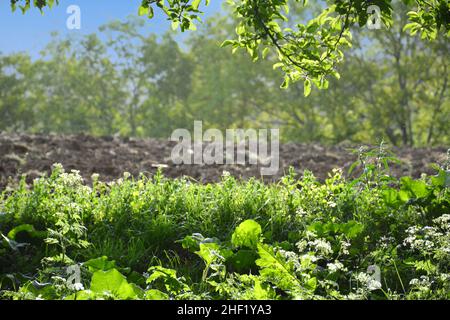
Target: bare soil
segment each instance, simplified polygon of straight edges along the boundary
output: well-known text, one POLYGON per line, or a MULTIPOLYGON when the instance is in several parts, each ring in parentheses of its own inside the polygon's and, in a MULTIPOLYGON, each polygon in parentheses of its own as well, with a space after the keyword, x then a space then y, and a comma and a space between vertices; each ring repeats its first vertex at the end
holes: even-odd
MULTIPOLYGON (((99 173, 101 181, 111 181, 123 176, 124 171, 136 176, 142 173, 151 176, 161 167, 165 176, 174 178, 184 176, 188 176, 202 183, 214 182, 220 180, 224 170, 239 178, 260 177, 260 167, 250 165, 243 166, 235 165, 175 165, 170 158, 172 149, 176 144, 165 140, 110 137, 95 137, 84 135, 63 136, 59 135, 37 135, 0 133, 0 190, 4 189, 8 183, 14 184, 22 174, 26 174, 28 182, 43 175, 49 174, 54 163, 61 163, 67 171, 77 169, 89 184, 92 173, 99 173)), ((310 170, 321 180, 326 178, 328 173, 334 168, 343 168, 345 173, 358 156, 351 151, 359 146, 342 145, 329 147, 313 144, 306 144, 289 143, 280 146, 280 169, 277 175, 265 180, 276 181, 292 166, 300 174, 306 169, 310 170)), ((402 162, 392 167, 392 173, 396 176, 410 175, 418 178, 423 173, 434 174, 435 170, 429 166, 434 163, 443 163, 446 159, 447 148, 423 148, 419 149, 405 148, 392 150, 402 162)))

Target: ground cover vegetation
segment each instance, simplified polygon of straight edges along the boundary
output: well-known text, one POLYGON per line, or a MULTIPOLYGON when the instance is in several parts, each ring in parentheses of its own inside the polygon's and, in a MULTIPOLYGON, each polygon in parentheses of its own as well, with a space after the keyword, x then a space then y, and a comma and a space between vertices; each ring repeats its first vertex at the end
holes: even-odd
POLYGON ((291 171, 279 183, 267 184, 255 179, 244 182, 225 174, 220 183, 200 184, 187 179, 167 179, 161 173, 149 178, 132 179, 128 174, 116 182, 102 183, 95 176, 92 185, 87 186, 77 172, 65 172, 61 165, 55 165, 51 176, 35 180, 33 186, 27 186, 24 181, 17 190, 4 192, 0 201, 0 285, 1 299, 448 299, 450 290, 450 205, 448 164, 436 169, 436 174, 415 179, 408 177, 398 179, 390 177, 387 165, 392 159, 381 149, 361 152, 360 159, 354 167, 361 169, 361 174, 353 180, 345 180, 340 170, 335 169, 324 183, 318 182, 309 171, 299 178, 291 171))

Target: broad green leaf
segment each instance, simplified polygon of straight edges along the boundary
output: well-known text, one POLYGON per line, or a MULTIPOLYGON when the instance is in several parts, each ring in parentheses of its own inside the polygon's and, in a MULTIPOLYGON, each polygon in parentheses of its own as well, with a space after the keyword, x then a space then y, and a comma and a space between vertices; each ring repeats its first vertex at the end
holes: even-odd
POLYGON ((249 271, 252 267, 256 266, 255 262, 258 257, 254 250, 241 249, 230 257, 228 260, 232 265, 237 272, 245 272, 249 271))
POLYGON ((169 296, 167 294, 160 291, 156 289, 150 289, 145 292, 144 296, 146 300, 168 300, 169 298, 169 296))
POLYGON ((165 268, 161 266, 152 266, 147 270, 151 273, 146 282, 149 284, 152 284, 158 280, 162 281, 166 289, 170 293, 177 294, 183 291, 185 292, 190 290, 189 286, 184 282, 184 278, 178 278, 176 270, 165 268))
POLYGON ((107 257, 103 256, 101 257, 89 260, 88 261, 84 263, 84 266, 88 267, 91 272, 95 272, 100 270, 105 271, 107 271, 116 268, 116 266, 115 261, 109 261, 107 257))
POLYGON ((295 272, 293 264, 286 261, 284 257, 280 253, 275 251, 272 247, 264 244, 258 244, 258 253, 260 257, 255 263, 261 268, 260 273, 263 279, 272 283, 280 289, 295 294, 305 294, 305 298, 310 293, 305 286, 297 276, 295 272))
POLYGON ((83 291, 79 291, 66 297, 65 300, 94 300, 96 297, 95 293, 93 291, 89 290, 81 290, 83 291))
POLYGON ((256 221, 252 220, 246 220, 239 225, 235 230, 232 236, 232 244, 236 247, 246 247, 251 249, 255 248, 260 241, 262 233, 262 229, 260 225, 256 221))
POLYGON ((198 246, 200 247, 199 251, 195 252, 198 256, 199 256, 204 260, 206 265, 209 265, 215 261, 219 259, 224 259, 224 258, 221 254, 220 245, 216 243, 202 243, 198 246))
POLYGON ((116 269, 112 269, 107 271, 98 271, 93 274, 91 282, 91 286, 90 290, 97 293, 111 293, 115 296, 121 299, 135 299, 142 295, 143 293, 142 289, 132 284, 129 284, 124 276, 116 269))
POLYGON ((14 228, 7 234, 8 238, 15 240, 17 234, 21 232, 26 232, 31 234, 31 233, 35 232, 35 227, 29 224, 22 224, 24 225, 20 225, 14 228))

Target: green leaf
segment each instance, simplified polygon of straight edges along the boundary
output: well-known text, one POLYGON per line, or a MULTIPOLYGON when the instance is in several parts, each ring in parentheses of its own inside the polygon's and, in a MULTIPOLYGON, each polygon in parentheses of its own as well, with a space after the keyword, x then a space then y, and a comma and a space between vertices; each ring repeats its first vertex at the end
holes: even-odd
POLYGON ((262 229, 260 225, 256 221, 252 220, 246 220, 239 225, 235 230, 232 236, 232 241, 231 239, 232 244, 236 247, 245 247, 249 248, 254 249, 260 241, 262 233, 262 229))
POLYGON ((309 79, 306 79, 304 82, 304 96, 307 97, 310 95, 312 87, 311 82, 309 79))
POLYGON ((150 12, 150 7, 140 6, 138 11, 138 15, 141 16, 148 15, 150 12))
POLYGON ((197 10, 198 10, 199 6, 201 2, 201 0, 193 0, 192 5, 193 8, 197 10))
POLYGON ((174 31, 178 29, 180 22, 177 20, 173 21, 172 20, 171 27, 173 31, 174 29, 174 31))
POLYGON ((286 89, 289 87, 290 79, 290 78, 287 74, 284 78, 284 80, 280 87, 282 89, 286 89))
POLYGON ((433 186, 438 187, 449 187, 450 185, 450 171, 448 171, 440 170, 438 174, 438 175, 431 177, 431 182, 433 186))
POLYGON ((253 289, 254 291, 254 296, 256 300, 269 300, 273 299, 276 295, 273 289, 267 284, 257 279, 255 279, 255 284, 253 289))
POLYGON ((169 296, 167 294, 160 291, 156 289, 151 289, 147 291, 146 291, 144 296, 146 300, 168 300, 169 298, 169 296))
POLYGON ((364 231, 364 225, 355 221, 352 220, 342 225, 341 228, 342 232, 349 238, 351 239, 355 238, 364 231))
POLYGON ((436 272, 437 271, 437 267, 429 260, 424 260, 426 261, 415 261, 414 265, 416 269, 417 270, 424 271, 428 274, 431 274, 436 272))
POLYGON ((285 261, 284 257, 279 252, 275 252, 273 248, 264 244, 258 244, 258 253, 260 257, 255 263, 261 268, 260 273, 263 279, 272 283, 278 288, 294 294, 304 294, 308 295, 308 293, 304 286, 296 275, 293 264, 285 261))
POLYGON ((176 270, 170 269, 165 268, 161 266, 152 266, 147 270, 151 273, 146 281, 148 284, 152 284, 158 280, 162 281, 166 289, 169 293, 177 294, 182 291, 186 291, 185 292, 190 290, 189 286, 184 282, 184 278, 178 278, 176 270))
POLYGON ((94 300, 96 297, 95 293, 89 290, 83 290, 75 293, 66 297, 65 300, 94 300))
POLYGON ((216 260, 221 259, 223 260, 224 258, 225 257, 221 256, 220 246, 216 243, 201 243, 199 247, 200 247, 200 251, 194 252, 204 260, 206 265, 209 265, 216 261, 216 260))
POLYGON ((24 247, 28 245, 27 243, 19 243, 5 236, 1 233, 0 234, 3 239, 2 243, 6 243, 6 245, 10 248, 15 251, 17 251, 22 247, 24 247))
POLYGON ((402 179, 401 177, 402 186, 402 190, 406 190, 411 192, 415 197, 416 198, 423 198, 427 197, 430 193, 430 191, 428 188, 427 184, 423 181, 417 180, 413 180, 412 178, 408 177, 403 177, 402 179))
POLYGON ((34 226, 33 226, 29 224, 22 224, 24 225, 20 225, 14 228, 7 234, 8 238, 15 240, 17 234, 21 232, 26 232, 31 234, 35 232, 34 226))
POLYGON ((232 45, 236 42, 233 40, 224 40, 226 41, 222 42, 221 47, 230 46, 228 45, 232 45))
POLYGON ((150 267, 148 271, 152 272, 150 276, 148 278, 146 282, 151 283, 161 278, 172 278, 177 279, 176 270, 166 268, 159 266, 150 267))
POLYGON ((382 195, 384 200, 387 205, 393 207, 397 207, 399 203, 398 195, 398 191, 394 189, 390 188, 389 188, 385 190, 384 189, 382 195))
POLYGON ((101 270, 103 271, 107 271, 116 268, 116 266, 115 261, 109 261, 107 257, 103 256, 95 259, 92 259, 84 263, 84 266, 88 267, 88 268, 91 272, 95 272, 101 270))
POLYGON ((249 271, 251 268, 256 266, 255 262, 258 257, 254 250, 241 249, 230 257, 228 260, 236 270, 237 272, 241 273, 249 271))
POLYGON ((121 299, 135 299, 143 295, 143 290, 135 285, 129 284, 124 276, 116 269, 112 269, 107 271, 98 271, 94 273, 92 277, 90 290, 97 293, 111 293, 115 296, 121 299))

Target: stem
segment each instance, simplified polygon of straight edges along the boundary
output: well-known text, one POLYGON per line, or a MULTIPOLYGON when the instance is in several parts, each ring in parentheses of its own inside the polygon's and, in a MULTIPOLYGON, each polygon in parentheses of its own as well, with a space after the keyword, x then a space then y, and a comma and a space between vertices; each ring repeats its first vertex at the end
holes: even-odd
POLYGON ((394 266, 398 277, 400 281, 400 283, 402 287, 404 293, 406 296, 406 291, 402 280, 397 267, 395 260, 393 260, 394 266))
POLYGON ((272 42, 283 56, 287 58, 292 64, 304 71, 308 71, 292 58, 292 55, 287 54, 274 36, 271 31, 266 25, 259 15, 259 12, 257 4, 254 1, 253 6, 254 6, 255 16, 258 20, 258 21, 263 28, 265 32, 266 35, 270 38, 272 42))

